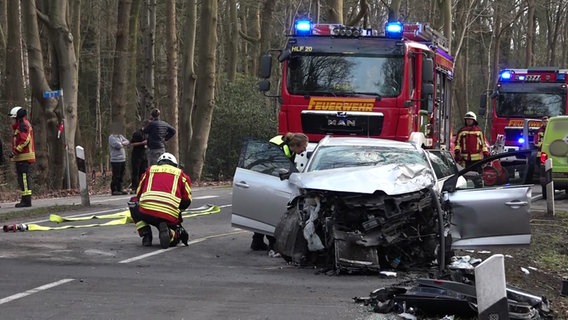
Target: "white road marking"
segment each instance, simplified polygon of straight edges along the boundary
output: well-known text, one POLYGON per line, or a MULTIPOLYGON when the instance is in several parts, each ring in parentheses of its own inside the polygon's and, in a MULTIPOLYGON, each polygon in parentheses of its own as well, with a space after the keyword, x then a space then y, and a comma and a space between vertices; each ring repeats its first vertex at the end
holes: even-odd
POLYGON ((0 299, 0 305, 7 303, 11 301, 25 297, 30 295, 36 293, 55 287, 69 282, 74 281, 74 279, 63 279, 58 281, 41 286, 36 288, 19 293, 13 295, 2 299, 0 299))
POLYGON ((197 200, 208 199, 213 198, 217 198, 220 196, 206 195, 205 196, 193 197, 192 196, 192 200, 197 200))
MULTIPOLYGON (((175 249, 179 248, 179 246, 177 247, 172 247, 165 249, 159 250, 131 258, 124 260, 118 262, 120 263, 128 263, 144 259, 148 257, 152 256, 171 251, 175 249)), ((233 235, 243 233, 248 231, 234 231, 236 232, 232 232, 214 235, 208 236, 201 238, 195 239, 188 242, 189 245, 194 244, 210 239, 220 237, 233 235)))

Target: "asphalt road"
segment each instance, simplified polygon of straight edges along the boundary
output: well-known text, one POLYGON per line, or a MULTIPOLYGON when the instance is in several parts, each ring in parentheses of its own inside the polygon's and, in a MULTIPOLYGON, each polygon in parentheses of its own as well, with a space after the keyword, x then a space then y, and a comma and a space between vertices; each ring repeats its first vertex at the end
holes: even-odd
MULTIPOLYGON (((254 252, 249 249, 252 233, 230 227, 231 188, 195 188, 193 192, 194 201, 191 208, 207 204, 221 205, 221 213, 188 219, 183 223, 192 238, 189 247, 181 246, 164 250, 160 249, 155 228, 153 247, 143 247, 133 224, 113 226, 44 231, 10 232, 0 234, 0 311, 3 319, 268 319, 381 319, 378 315, 352 301, 353 296, 367 296, 372 290, 398 282, 404 279, 382 278, 376 275, 324 275, 313 269, 304 269, 289 265, 279 258, 271 258, 264 252, 254 252)), ((91 198, 91 207, 64 212, 64 216, 80 216, 125 211, 128 196, 97 196, 91 198)), ((79 197, 35 200, 34 207, 80 203, 79 197)), ((35 223, 48 226, 58 226, 47 221, 48 213, 43 217, 23 220, 14 220, 9 223, 35 223)), ((0 216, 14 210, 13 203, 1 203, 0 216)), ((92 221, 65 223, 65 225, 104 222, 92 221)))

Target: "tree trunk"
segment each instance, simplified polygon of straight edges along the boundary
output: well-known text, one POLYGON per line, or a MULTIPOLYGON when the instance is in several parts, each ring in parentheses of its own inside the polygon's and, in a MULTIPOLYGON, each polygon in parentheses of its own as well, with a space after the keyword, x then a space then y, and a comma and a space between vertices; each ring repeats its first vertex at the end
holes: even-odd
POLYGON ((8 1, 8 23, 7 46, 6 59, 11 62, 6 64, 6 76, 5 99, 10 108, 16 105, 22 106, 30 112, 32 111, 26 102, 23 73, 22 37, 22 33, 20 23, 20 8, 19 1, 8 1))
POLYGON ((448 50, 451 52, 452 27, 452 19, 451 0, 439 0, 440 12, 442 13, 443 21, 443 27, 444 33, 443 31, 444 36, 448 39, 448 50))
POLYGON ((137 59, 139 32, 139 23, 140 9, 142 5, 142 0, 133 0, 131 5, 129 27, 129 63, 127 81, 127 113, 133 115, 132 119, 136 120, 135 126, 130 128, 134 130, 138 128, 140 123, 146 116, 143 108, 137 108, 141 105, 136 93, 137 83, 137 74, 138 70, 137 59))
MULTIPOLYGON (((343 24, 343 0, 328 0, 328 7, 326 23, 334 23, 343 24)), ((395 1, 399 1, 401 0, 397 0, 395 1)))
POLYGON ((111 103, 112 107, 111 114, 111 123, 110 134, 125 134, 124 129, 126 121, 125 117, 125 113, 127 101, 126 98, 127 90, 126 86, 127 80, 127 68, 129 60, 128 48, 129 38, 128 32, 129 28, 129 18, 132 0, 120 0, 118 3, 117 17, 116 42, 112 82, 112 90, 111 103))
POLYGON ((238 33, 238 20, 237 11, 236 0, 229 0, 227 1, 229 16, 228 30, 229 35, 229 39, 227 39, 228 44, 227 61, 227 78, 229 82, 233 82, 235 80, 237 71, 238 49, 238 42, 239 38, 238 33))
POLYGON ((197 11, 196 0, 187 0, 185 19, 185 24, 183 32, 184 36, 183 65, 181 100, 179 126, 179 132, 183 132, 186 138, 186 143, 180 144, 180 163, 188 163, 190 158, 190 148, 193 130, 192 125, 192 112, 194 104, 196 84, 196 75, 194 69, 195 39, 196 31, 197 11))
POLYGON ((525 67, 529 67, 533 66, 533 49, 535 30, 535 0, 527 0, 528 7, 527 20, 527 32, 526 36, 525 59, 525 67))
POLYGON ((150 111, 154 106, 155 75, 154 77, 155 50, 156 15, 156 0, 145 0, 145 16, 146 18, 142 25, 145 25, 144 42, 144 65, 143 84, 140 90, 142 105, 146 111, 150 111))
POLYGON ((73 188, 77 186, 78 182, 77 178, 78 174, 75 159, 75 136, 78 124, 77 111, 78 77, 78 70, 73 37, 69 25, 66 0, 54 0, 49 2, 50 7, 49 12, 49 28, 51 41, 57 60, 57 75, 60 82, 60 87, 64 94, 61 104, 63 110, 64 124, 64 132, 66 148, 66 155, 65 159, 68 171, 65 176, 66 180, 71 184, 66 184, 67 188, 73 188))
POLYGON ((400 10, 401 0, 392 0, 390 6, 388 6, 388 21, 398 21, 400 10))
POLYGON ((40 104, 41 122, 34 127, 40 127, 36 131, 35 139, 36 147, 36 172, 39 181, 47 181, 47 187, 50 189, 60 189, 62 181, 61 178, 64 174, 64 144, 62 139, 58 139, 57 134, 60 119, 55 112, 58 105, 58 100, 54 98, 44 99, 43 92, 51 90, 48 83, 44 66, 44 58, 42 52, 38 26, 36 8, 34 0, 22 0, 22 10, 25 29, 25 37, 27 45, 27 51, 29 62, 29 69, 32 98, 40 104), (41 131, 44 134, 36 134, 41 131), (49 149, 49 156, 47 152, 49 149))
POLYGON ((211 30, 211 32, 201 32, 200 45, 197 64, 199 67, 197 75, 201 85, 198 86, 196 104, 194 112, 195 119, 194 124, 195 124, 191 143, 191 152, 189 160, 190 167, 189 169, 190 175, 196 182, 200 180, 205 158, 211 123, 214 106, 215 88, 215 75, 217 35, 213 30, 217 30, 217 20, 218 0, 211 0, 200 5, 199 30, 211 30))
MULTIPOLYGON (((178 52, 177 45, 177 39, 176 16, 175 0, 167 0, 166 29, 167 64, 168 102, 168 106, 165 108, 167 112, 166 117, 167 122, 176 128, 178 128, 178 108, 179 104, 178 95, 178 67, 177 56, 178 52)), ((181 131, 168 141, 168 151, 178 158, 179 158, 179 142, 178 138, 181 134, 181 131)))
POLYGON ((271 27, 273 23, 273 13, 276 2, 275 0, 266 0, 263 7, 261 16, 260 29, 260 55, 256 58, 259 62, 261 56, 266 53, 269 48, 270 42, 272 39, 271 35, 272 33, 272 29, 271 27))

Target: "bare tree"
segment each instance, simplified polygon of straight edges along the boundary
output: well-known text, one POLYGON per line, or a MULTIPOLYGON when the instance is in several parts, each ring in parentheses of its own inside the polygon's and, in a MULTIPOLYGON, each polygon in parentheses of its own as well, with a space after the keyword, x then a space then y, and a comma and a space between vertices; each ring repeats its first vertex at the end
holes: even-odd
MULTIPOLYGON (((165 119, 176 128, 178 128, 178 107, 179 103, 178 96, 178 70, 177 53, 178 55, 177 40, 176 15, 175 0, 168 0, 166 4, 167 8, 166 22, 167 56, 167 67, 168 73, 166 77, 168 85, 168 104, 167 108, 163 108, 167 111, 165 119)), ((179 158, 179 146, 178 141, 179 134, 175 134, 168 142, 168 146, 169 152, 179 158)))
POLYGON ((20 20, 20 6, 19 1, 8 1, 8 23, 7 46, 6 59, 11 62, 6 64, 6 75, 5 98, 10 107, 17 105, 28 108, 25 98, 22 46, 22 36, 20 20))
POLYGON ((127 69, 129 58, 129 36, 128 32, 129 28, 129 19, 132 0, 120 0, 118 3, 117 17, 118 15, 116 34, 116 44, 114 60, 114 65, 112 81, 112 90, 111 133, 120 133, 124 134, 125 120, 125 113, 127 101, 126 99, 127 91, 126 82, 127 84, 127 69))
MULTIPOLYGON (((179 131, 185 133, 188 142, 192 142, 192 137, 193 129, 191 124, 192 116, 191 116, 194 104, 196 85, 196 77, 194 66, 195 43, 197 14, 196 0, 187 0, 185 16, 185 25, 183 29, 184 39, 184 47, 182 61, 182 89, 180 107, 179 131)), ((182 143, 180 146, 180 156, 182 162, 188 162, 190 158, 190 143, 182 143)))
POLYGON ((198 73, 197 71, 198 79, 200 84, 197 89, 195 110, 193 114, 195 118, 193 122, 194 128, 191 143, 191 152, 189 156, 190 171, 190 176, 195 180, 200 180, 206 152, 214 105, 215 89, 215 76, 217 35, 214 30, 217 30, 217 20, 218 0, 210 0, 201 4, 199 10, 199 30, 209 30, 212 32, 201 32, 200 41, 200 49, 197 57, 198 73))

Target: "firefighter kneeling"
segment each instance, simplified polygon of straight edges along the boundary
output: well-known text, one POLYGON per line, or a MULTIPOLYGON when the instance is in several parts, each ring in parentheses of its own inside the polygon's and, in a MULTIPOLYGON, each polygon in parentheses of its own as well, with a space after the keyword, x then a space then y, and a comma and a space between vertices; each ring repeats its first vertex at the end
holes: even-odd
POLYGON ((181 212, 188 208, 191 203, 191 178, 179 168, 176 158, 171 153, 164 153, 159 158, 156 165, 151 166, 143 175, 138 186, 136 198, 132 198, 129 204, 132 218, 136 224, 137 231, 142 239, 142 246, 152 246, 152 232, 150 225, 155 226, 159 232, 160 245, 163 249, 175 246, 181 241, 187 246, 189 235, 181 225, 183 220, 181 212))

